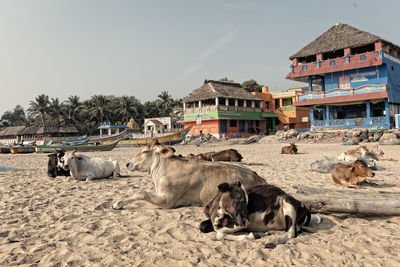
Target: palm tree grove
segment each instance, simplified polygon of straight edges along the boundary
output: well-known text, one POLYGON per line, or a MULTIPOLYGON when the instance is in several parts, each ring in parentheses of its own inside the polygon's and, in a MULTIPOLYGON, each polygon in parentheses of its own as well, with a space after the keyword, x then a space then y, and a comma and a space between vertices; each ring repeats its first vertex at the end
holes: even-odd
POLYGON ((169 116, 182 116, 182 99, 173 99, 167 91, 162 91, 154 101, 148 101, 141 103, 136 97, 125 95, 118 97, 111 95, 95 95, 88 99, 82 101, 78 95, 71 95, 65 101, 58 98, 49 98, 49 96, 44 94, 39 95, 29 102, 29 106, 25 112, 21 105, 17 105, 14 109, 4 112, 0 119, 0 126, 50 126, 54 127, 74 125, 80 133, 96 134, 98 126, 105 122, 113 124, 124 124, 128 122, 130 118, 134 118, 138 123, 141 128, 145 118, 169 116))

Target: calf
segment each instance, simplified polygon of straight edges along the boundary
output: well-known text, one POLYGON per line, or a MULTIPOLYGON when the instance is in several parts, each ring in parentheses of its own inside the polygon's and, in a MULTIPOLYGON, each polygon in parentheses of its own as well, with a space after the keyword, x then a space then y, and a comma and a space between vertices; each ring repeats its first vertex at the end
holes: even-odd
POLYGON ((297 150, 297 146, 293 143, 292 143, 288 146, 282 147, 281 154, 297 154, 298 148, 297 150))
POLYGON ((65 152, 63 151, 55 151, 57 152, 48 155, 48 176, 54 178, 57 176, 70 176, 70 172, 69 170, 65 170, 59 166, 61 163, 63 159, 61 158, 64 156, 65 152))
POLYGON ((375 175, 364 161, 360 160, 356 160, 356 161, 350 164, 346 164, 340 163, 336 164, 332 171, 332 178, 335 183, 345 187, 354 188, 362 188, 357 184, 366 180, 366 177, 372 177, 375 175))
POLYGON ((274 242, 268 243, 266 247, 272 248, 279 244, 283 244, 289 239, 297 236, 300 225, 305 228, 312 220, 318 224, 321 220, 319 216, 312 216, 309 210, 302 203, 286 193, 278 187, 268 184, 251 187, 245 190, 238 181, 234 184, 223 183, 218 186, 218 192, 210 202, 205 207, 204 211, 208 219, 200 224, 200 231, 205 232, 216 231, 218 240, 226 239, 233 240, 255 239, 256 235, 251 232, 265 232, 271 230, 285 230, 285 234, 281 236, 274 242), (240 231, 246 231, 251 233, 242 236, 230 235, 240 231))
POLYGON ((350 162, 354 161, 360 158, 361 157, 368 157, 374 160, 379 160, 383 158, 384 152, 378 149, 378 146, 376 146, 376 150, 370 148, 370 149, 366 146, 360 146, 355 148, 354 148, 342 153, 338 156, 338 160, 350 162))
POLYGON ((111 176, 116 177, 120 175, 120 170, 118 162, 110 159, 95 158, 91 158, 87 156, 83 155, 75 154, 75 151, 71 152, 67 152, 64 158, 63 169, 70 171, 72 177, 77 180, 89 180, 101 178, 106 178, 111 176))

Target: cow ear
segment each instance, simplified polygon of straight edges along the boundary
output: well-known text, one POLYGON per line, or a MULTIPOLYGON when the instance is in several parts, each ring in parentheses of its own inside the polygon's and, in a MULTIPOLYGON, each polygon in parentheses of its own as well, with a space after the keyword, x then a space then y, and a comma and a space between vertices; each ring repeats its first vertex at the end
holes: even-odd
POLYGON ((57 153, 50 153, 52 154, 48 154, 48 156, 49 158, 57 155, 55 154, 57 153))
POLYGON ((227 183, 223 183, 219 185, 218 186, 219 191, 223 193, 229 191, 230 187, 231 186, 227 183))
POLYGON ((152 148, 157 145, 161 145, 160 144, 157 138, 153 139, 153 140, 150 144, 150 148, 152 148))
POLYGON ((168 148, 161 148, 163 149, 159 150, 159 152, 164 158, 168 158, 174 155, 174 151, 172 149, 168 148))

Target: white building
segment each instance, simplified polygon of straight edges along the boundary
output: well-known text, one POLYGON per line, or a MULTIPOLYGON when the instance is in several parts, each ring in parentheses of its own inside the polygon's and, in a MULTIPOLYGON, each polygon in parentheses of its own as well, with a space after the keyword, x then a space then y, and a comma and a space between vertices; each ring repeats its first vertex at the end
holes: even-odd
POLYGON ((152 134, 154 135, 162 133, 174 132, 183 129, 183 124, 177 122, 183 120, 183 118, 179 117, 161 117, 157 118, 148 118, 144 120, 144 132, 147 136, 147 134, 152 134))

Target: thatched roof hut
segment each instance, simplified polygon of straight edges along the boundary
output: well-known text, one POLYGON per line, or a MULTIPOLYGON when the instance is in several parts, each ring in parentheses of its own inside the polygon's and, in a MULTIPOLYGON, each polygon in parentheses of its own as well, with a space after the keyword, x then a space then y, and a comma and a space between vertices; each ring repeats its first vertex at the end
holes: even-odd
POLYGON ((29 126, 27 127, 18 134, 18 135, 22 136, 27 135, 36 135, 36 133, 40 127, 36 126, 29 126))
POLYGON ((22 131, 27 127, 25 126, 9 126, 11 127, 7 127, 1 131, 0 132, 0 137, 16 137, 22 131))
POLYGON ((341 50, 347 48, 355 48, 375 43, 375 42, 380 41, 388 46, 393 47, 400 50, 400 47, 389 42, 376 35, 358 29, 347 24, 338 23, 329 29, 313 41, 291 56, 290 57, 291 60, 295 58, 302 58, 323 53, 336 51, 341 50))
POLYGON ((255 96, 243 89, 239 83, 226 82, 210 80, 205 80, 204 84, 199 88, 195 90, 188 96, 183 100, 185 103, 198 101, 202 100, 211 99, 218 97, 227 98, 247 100, 256 100, 260 101, 261 99, 255 96))
MULTIPOLYGON (((75 126, 63 126, 59 127, 46 127, 46 134, 55 135, 73 135, 78 133, 78 131, 75 126)), ((43 131, 43 127, 35 126, 31 126, 27 127, 17 135, 40 135, 44 133, 43 131)))

